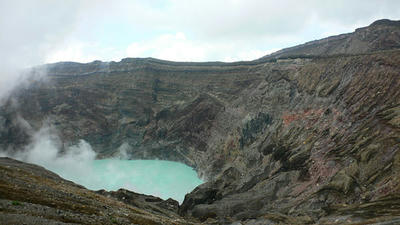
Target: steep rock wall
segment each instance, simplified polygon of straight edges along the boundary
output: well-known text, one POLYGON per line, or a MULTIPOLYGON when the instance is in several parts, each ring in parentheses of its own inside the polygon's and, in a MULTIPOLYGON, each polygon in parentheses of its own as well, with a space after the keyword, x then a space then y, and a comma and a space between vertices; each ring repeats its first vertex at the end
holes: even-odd
POLYGON ((48 80, 34 82, 28 87, 17 92, 0 111, 0 143, 3 147, 12 145, 16 149, 29 141, 30 134, 46 122, 57 128, 65 145, 83 138, 90 143, 102 158, 117 154, 119 146, 126 146, 130 158, 158 158, 183 162, 196 168, 200 175, 209 181, 188 194, 180 210, 181 215, 191 215, 205 221, 215 220, 219 223, 230 223, 237 220, 247 221, 256 218, 263 218, 272 211, 298 217, 313 223, 336 212, 341 205, 354 205, 380 201, 384 196, 397 196, 399 188, 400 110, 400 42, 398 21, 379 21, 366 28, 359 29, 354 33, 332 38, 339 41, 318 41, 282 51, 252 62, 222 63, 181 63, 150 59, 125 59, 120 62, 59 63, 37 68, 35 72, 46 71, 48 80), (335 50, 339 44, 347 43, 343 51, 335 50))

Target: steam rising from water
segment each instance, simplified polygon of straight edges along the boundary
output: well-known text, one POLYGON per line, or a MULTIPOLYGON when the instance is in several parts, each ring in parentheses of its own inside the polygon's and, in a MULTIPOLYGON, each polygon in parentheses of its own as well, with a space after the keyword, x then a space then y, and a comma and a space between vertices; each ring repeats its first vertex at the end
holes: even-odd
MULTIPOLYGON (((127 154, 128 144, 123 144, 119 149, 119 153, 114 159, 100 160, 96 160, 96 155, 89 143, 81 140, 75 145, 64 147, 54 128, 46 126, 33 134, 33 142, 20 152, 12 154, 8 154, 0 152, 0 156, 6 156, 18 159, 23 161, 40 165, 58 174, 64 178, 75 182, 93 190, 105 189, 106 190, 116 190, 123 188, 140 193, 157 196, 165 199, 172 198, 182 203, 185 194, 189 192, 202 183, 193 169, 181 163, 157 160, 126 160, 127 154)), ((27 129, 31 129, 28 125, 27 129)))
POLYGON ((78 144, 63 149, 62 143, 56 134, 54 128, 53 128, 47 126, 42 128, 37 132, 33 134, 33 142, 27 146, 24 150, 13 154, 9 153, 0 152, 0 156, 8 156, 23 161, 43 166, 48 169, 57 173, 67 179, 68 174, 79 174, 83 177, 90 178, 93 171, 89 163, 96 159, 96 154, 88 143, 81 139, 78 144))

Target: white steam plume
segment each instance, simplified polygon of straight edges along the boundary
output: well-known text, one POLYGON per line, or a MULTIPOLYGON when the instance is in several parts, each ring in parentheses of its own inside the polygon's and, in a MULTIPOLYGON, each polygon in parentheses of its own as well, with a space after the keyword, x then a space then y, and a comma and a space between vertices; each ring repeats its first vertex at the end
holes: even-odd
POLYGON ((129 155, 128 153, 131 148, 131 147, 128 143, 124 142, 118 149, 118 151, 114 156, 114 158, 126 160, 129 159, 129 155))
POLYGON ((40 129, 40 130, 33 134, 33 141, 22 151, 13 153, 11 152, 4 152, 0 151, 0 157, 9 157, 31 163, 40 165, 50 170, 59 174, 62 174, 65 179, 73 180, 79 183, 79 177, 85 179, 93 174, 92 161, 96 159, 96 154, 88 143, 81 139, 78 144, 69 146, 64 149, 63 144, 57 134, 57 131, 53 128, 46 125, 40 129))

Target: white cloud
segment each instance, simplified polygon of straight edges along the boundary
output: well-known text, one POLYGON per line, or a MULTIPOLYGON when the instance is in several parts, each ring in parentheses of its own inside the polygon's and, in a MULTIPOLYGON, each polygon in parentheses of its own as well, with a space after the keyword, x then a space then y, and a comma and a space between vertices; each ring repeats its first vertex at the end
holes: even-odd
POLYGON ((153 57, 167 60, 182 61, 201 61, 206 59, 206 52, 209 48, 206 44, 198 43, 192 42, 194 41, 187 40, 185 34, 181 32, 174 34, 167 34, 161 35, 155 38, 155 39, 132 43, 132 44, 127 47, 126 53, 128 57, 153 57))
POLYGON ((110 4, 106 1, 101 0, 94 4, 90 1, 81 1, 77 15, 79 21, 69 35, 79 42, 59 48, 48 56, 46 61, 68 60, 88 62, 95 59, 106 60, 118 60, 124 57, 153 57, 171 60, 186 61, 200 61, 219 60, 226 61, 256 59, 269 51, 291 46, 331 35, 352 31, 358 27, 367 25, 379 18, 386 18, 399 19, 400 11, 400 2, 391 0, 374 0, 366 2, 360 0, 346 1, 342 0, 334 1, 304 0, 300 2, 296 0, 273 1, 269 0, 205 0, 201 1, 189 0, 149 1, 137 1, 117 0, 110 4), (92 43, 97 43, 96 47, 88 47, 92 43))
POLYGON ((80 62, 85 63, 100 59, 107 61, 119 61, 121 56, 123 56, 123 52, 115 48, 111 47, 106 47, 102 46, 98 43, 92 43, 84 42, 77 40, 70 40, 59 45, 60 46, 55 47, 46 55, 45 60, 46 63, 51 63, 63 61, 69 61, 80 62))
POLYGON ((126 50, 126 57, 152 57, 166 60, 179 61, 206 61, 208 60, 213 61, 220 60, 225 61, 254 60, 279 49, 272 49, 263 51, 259 49, 255 49, 248 45, 239 41, 231 41, 207 43, 199 41, 188 39, 183 32, 178 32, 174 34, 164 34, 152 39, 130 44, 126 50))
POLYGON ((96 59, 96 56, 90 55, 86 52, 85 51, 85 44, 82 42, 77 42, 75 43, 71 43, 67 45, 62 48, 58 48, 58 49, 51 52, 46 56, 45 61, 48 63, 50 63, 62 61, 73 61, 84 62, 88 62, 92 61, 96 59))

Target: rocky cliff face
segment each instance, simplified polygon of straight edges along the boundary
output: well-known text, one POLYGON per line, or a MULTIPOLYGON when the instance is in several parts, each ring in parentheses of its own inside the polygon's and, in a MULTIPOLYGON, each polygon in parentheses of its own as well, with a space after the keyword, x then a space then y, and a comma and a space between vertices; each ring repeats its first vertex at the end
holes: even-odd
POLYGON ((127 147, 130 158, 156 158, 180 161, 196 168, 200 175, 209 181, 188 194, 180 210, 180 214, 197 217, 203 221, 229 224, 241 220, 242 224, 273 221, 290 221, 290 217, 297 217, 298 221, 306 223, 342 223, 351 221, 388 219, 399 213, 400 161, 400 21, 381 20, 354 32, 308 43, 281 51, 251 62, 224 63, 181 63, 150 59, 125 59, 120 62, 58 63, 37 68, 35 72, 46 71, 48 75, 46 81, 35 81, 28 87, 14 93, 12 98, 0 111, 0 145, 17 148, 30 141, 30 130, 38 129, 46 121, 58 129, 65 145, 81 139, 87 140, 102 157, 108 157, 116 153, 121 145, 127 147), (384 210, 393 206, 393 211, 384 210))

